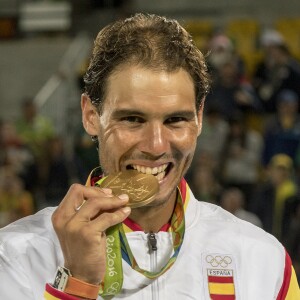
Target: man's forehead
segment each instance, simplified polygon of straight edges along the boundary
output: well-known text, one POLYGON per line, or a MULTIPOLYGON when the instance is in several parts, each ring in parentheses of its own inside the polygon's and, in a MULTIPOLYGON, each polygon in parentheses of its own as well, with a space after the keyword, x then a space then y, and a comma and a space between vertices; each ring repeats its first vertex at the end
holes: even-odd
POLYGON ((182 68, 175 70, 177 71, 170 72, 163 70, 157 70, 146 68, 147 67, 133 65, 133 66, 124 65, 122 69, 119 68, 115 71, 108 77, 107 86, 107 93, 112 92, 118 89, 123 88, 126 92, 130 92, 131 89, 143 89, 144 86, 148 89, 144 92, 153 93, 158 87, 160 92, 164 90, 168 92, 165 96, 162 92, 161 97, 172 95, 168 89, 168 87, 173 84, 174 86, 174 90, 191 88, 190 89, 194 90, 194 83, 189 73, 182 68), (151 86, 151 89, 148 87, 151 86))

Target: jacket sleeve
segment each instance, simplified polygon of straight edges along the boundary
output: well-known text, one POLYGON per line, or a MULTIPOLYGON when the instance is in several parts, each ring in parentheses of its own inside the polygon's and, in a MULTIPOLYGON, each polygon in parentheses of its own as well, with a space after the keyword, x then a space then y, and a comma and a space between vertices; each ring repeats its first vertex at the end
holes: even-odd
POLYGON ((296 300, 300 299, 300 292, 297 279, 296 276, 290 257, 286 251, 285 256, 285 264, 283 280, 281 287, 281 288, 276 299, 277 300, 296 300))
POLYGON ((31 288, 29 280, 21 266, 13 259, 12 260, 5 256, 2 252, 1 245, 0 246, 0 299, 11 300, 19 299, 26 300, 36 299, 34 292, 31 288))

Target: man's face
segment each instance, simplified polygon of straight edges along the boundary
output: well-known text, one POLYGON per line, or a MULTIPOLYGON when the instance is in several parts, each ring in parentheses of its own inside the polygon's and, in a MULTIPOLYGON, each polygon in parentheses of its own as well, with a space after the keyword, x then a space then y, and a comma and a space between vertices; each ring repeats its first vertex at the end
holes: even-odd
MULTIPOLYGON (((203 107, 197 114, 195 103, 195 95, 193 82, 187 72, 182 69, 174 73, 157 72, 137 66, 127 66, 112 74, 108 80, 107 91, 101 116, 96 118, 94 114, 92 118, 94 125, 92 131, 86 128, 89 133, 98 136, 100 148, 99 153, 101 165, 106 174, 113 173, 130 169, 135 169, 143 173, 151 173, 159 180, 160 190, 155 203, 157 204, 165 202, 173 195, 180 180, 190 165, 195 148, 197 137, 201 130, 202 114, 203 107)), ((83 106, 83 114, 85 109, 83 106)))

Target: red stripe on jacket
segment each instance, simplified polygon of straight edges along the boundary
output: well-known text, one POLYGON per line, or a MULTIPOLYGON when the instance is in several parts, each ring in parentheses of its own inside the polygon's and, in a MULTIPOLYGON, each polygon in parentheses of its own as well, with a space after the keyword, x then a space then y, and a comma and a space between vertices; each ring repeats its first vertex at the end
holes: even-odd
POLYGON ((286 251, 285 254, 285 265, 283 281, 281 288, 276 299, 277 300, 283 300, 285 299, 289 289, 291 277, 292 271, 292 264, 291 259, 288 253, 286 251))

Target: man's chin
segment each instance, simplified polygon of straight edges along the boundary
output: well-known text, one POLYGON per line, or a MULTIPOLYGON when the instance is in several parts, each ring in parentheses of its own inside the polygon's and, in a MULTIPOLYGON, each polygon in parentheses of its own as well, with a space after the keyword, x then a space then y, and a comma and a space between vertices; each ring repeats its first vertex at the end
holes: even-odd
POLYGON ((146 208, 154 208, 163 207, 167 206, 170 202, 171 201, 176 199, 177 192, 176 187, 174 190, 166 195, 160 195, 160 191, 158 194, 156 198, 151 202, 145 206, 143 207, 146 208))

